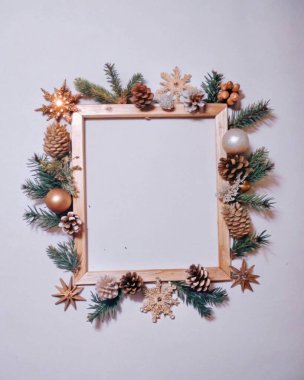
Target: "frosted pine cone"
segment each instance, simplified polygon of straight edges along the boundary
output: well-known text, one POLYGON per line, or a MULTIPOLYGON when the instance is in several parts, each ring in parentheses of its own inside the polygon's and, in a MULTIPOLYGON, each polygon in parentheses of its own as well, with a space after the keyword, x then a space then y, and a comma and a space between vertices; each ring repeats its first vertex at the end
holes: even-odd
POLYGON ((96 284, 96 288, 95 288, 98 295, 101 300, 113 299, 117 297, 118 296, 119 288, 118 284, 114 278, 107 275, 105 275, 98 280, 96 284))
POLYGON ((68 212, 67 215, 61 217, 61 220, 58 226, 61 227, 64 232, 70 235, 76 234, 80 231, 82 223, 78 215, 77 215, 73 212, 68 212))
POLYGON ((198 292, 202 292, 207 291, 209 287, 211 282, 208 276, 208 272, 205 268, 200 265, 196 265, 192 264, 186 272, 188 275, 186 281, 187 284, 193 289, 198 292))
POLYGON ((169 111, 173 109, 174 107, 174 98, 172 94, 163 94, 159 96, 158 101, 160 105, 163 110, 167 110, 169 111))
POLYGON ((182 92, 181 101, 184 105, 185 109, 189 112, 194 112, 203 109, 205 105, 205 103, 203 100, 204 94, 202 91, 195 88, 196 89, 184 91, 182 92))

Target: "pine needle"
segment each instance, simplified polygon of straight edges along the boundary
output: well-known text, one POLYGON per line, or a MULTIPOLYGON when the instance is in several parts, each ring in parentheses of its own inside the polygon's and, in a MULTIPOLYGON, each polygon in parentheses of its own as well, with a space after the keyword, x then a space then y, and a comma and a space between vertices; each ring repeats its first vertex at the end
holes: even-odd
POLYGON ((269 198, 266 194, 262 195, 257 194, 253 193, 251 194, 243 193, 238 195, 236 199, 239 202, 247 205, 258 211, 267 211, 272 208, 274 207, 275 201, 274 203, 274 198, 270 197, 269 198))
POLYGON ((274 164, 269 158, 269 152, 265 149, 267 148, 263 147, 258 149, 249 156, 248 159, 250 166, 253 170, 251 171, 246 179, 249 182, 256 182, 260 180, 269 174, 270 171, 274 169, 274 164))
POLYGON ((250 127, 257 127, 261 122, 270 117, 272 110, 269 106, 269 100, 267 101, 261 100, 260 102, 254 103, 239 111, 233 111, 232 116, 229 116, 228 121, 228 129, 234 128, 238 128, 242 129, 250 127))
POLYGON ((218 103, 217 95, 218 95, 222 81, 224 77, 223 74, 217 72, 213 70, 212 71, 211 75, 209 72, 205 77, 204 75, 205 81, 206 82, 202 82, 201 86, 207 95, 207 99, 203 99, 208 103, 218 103))
POLYGON ((50 245, 47 249, 47 254, 50 259, 54 262, 57 268, 61 269, 75 273, 79 266, 80 262, 75 245, 73 239, 71 239, 67 242, 63 243, 58 243, 57 247, 50 245))
POLYGON ((44 230, 48 230, 52 228, 57 227, 60 222, 60 216, 50 211, 45 210, 40 208, 35 207, 37 206, 31 207, 29 206, 27 210, 25 212, 23 216, 23 218, 27 223, 31 225, 34 224, 43 229, 44 230))
POLYGON ((177 288, 177 293, 180 299, 188 305, 193 306, 198 312, 201 317, 211 318, 213 312, 211 306, 215 306, 223 303, 228 299, 227 292, 220 288, 215 288, 212 290, 205 292, 197 292, 190 288, 185 282, 181 281, 173 282, 173 283, 177 288))
POLYGON ((107 80, 107 81, 110 85, 114 94, 118 97, 122 96, 123 90, 121 81, 119 77, 119 75, 115 67, 115 64, 107 63, 104 66, 105 76, 106 74, 107 80))
POLYGON ((96 319, 102 321, 115 317, 120 308, 121 303, 123 298, 123 293, 121 289, 120 289, 117 297, 113 299, 101 300, 98 295, 91 292, 91 300, 93 304, 89 305, 89 309, 93 310, 93 312, 89 313, 87 317, 87 320, 92 323, 96 319))
POLYGON ((260 233, 261 234, 254 233, 250 236, 246 236, 240 239, 235 239, 233 240, 233 244, 231 250, 233 258, 234 257, 242 257, 255 251, 259 249, 263 246, 268 246, 269 242, 270 235, 266 233, 268 232, 265 230, 260 233))
POLYGON ((115 103, 115 97, 107 90, 103 87, 95 84, 85 79, 79 78, 74 79, 74 84, 76 88, 80 93, 86 97, 94 100, 100 103, 105 104, 111 104, 115 103))

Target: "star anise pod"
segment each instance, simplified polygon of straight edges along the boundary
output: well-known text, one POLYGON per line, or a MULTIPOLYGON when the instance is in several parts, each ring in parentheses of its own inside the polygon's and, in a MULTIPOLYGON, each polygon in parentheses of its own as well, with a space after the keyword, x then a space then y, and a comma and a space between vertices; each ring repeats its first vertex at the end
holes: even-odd
POLYGON ((260 284, 257 280, 260 276, 256 275, 253 274, 254 265, 249 268, 248 269, 247 264, 245 260, 243 258, 242 264, 240 269, 234 268, 236 267, 230 266, 231 270, 232 268, 231 277, 234 281, 230 288, 232 288, 238 285, 240 285, 243 292, 246 289, 253 291, 253 290, 250 283, 260 284))
POLYGON ((60 280, 62 287, 58 286, 55 286, 59 292, 55 294, 51 295, 54 297, 58 297, 60 299, 54 304, 57 305, 64 302, 65 304, 64 311, 66 311, 70 304, 76 309, 76 301, 85 301, 85 297, 84 299, 80 294, 84 288, 82 287, 74 286, 73 281, 73 277, 71 277, 68 286, 64 281, 64 280, 60 278, 60 280))

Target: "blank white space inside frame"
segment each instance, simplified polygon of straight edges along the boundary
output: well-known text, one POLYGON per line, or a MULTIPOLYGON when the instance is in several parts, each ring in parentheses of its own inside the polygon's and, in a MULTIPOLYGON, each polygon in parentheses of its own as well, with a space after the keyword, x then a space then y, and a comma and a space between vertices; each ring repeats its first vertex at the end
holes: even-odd
POLYGON ((132 120, 98 120, 86 122, 87 202, 88 248, 88 263, 90 271, 107 270, 156 269, 185 268, 194 263, 200 263, 206 266, 218 266, 217 206, 216 201, 216 158, 215 125, 214 120, 192 119, 172 119, 132 120))

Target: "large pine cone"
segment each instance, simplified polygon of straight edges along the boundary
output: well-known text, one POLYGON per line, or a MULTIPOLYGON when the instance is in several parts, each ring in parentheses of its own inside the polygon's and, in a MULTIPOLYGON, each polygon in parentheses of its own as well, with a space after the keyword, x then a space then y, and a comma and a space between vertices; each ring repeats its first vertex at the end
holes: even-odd
POLYGON ((48 127, 45 134, 44 141, 44 149, 45 153, 53 158, 58 159, 62 158, 70 152, 71 148, 71 144, 70 135, 65 126, 55 122, 48 127))
POLYGON ((251 223, 248 211, 246 208, 242 207, 240 203, 236 202, 236 203, 230 205, 226 204, 223 207, 223 215, 230 233, 233 238, 239 239, 243 237, 248 235, 251 231, 251 223))
POLYGON ((101 300, 113 299, 117 297, 119 292, 118 288, 119 288, 118 284, 114 278, 107 275, 105 275, 98 280, 96 284, 96 290, 98 295, 101 300))
POLYGON ((131 90, 132 96, 130 99, 131 101, 137 108, 142 109, 147 107, 151 105, 152 101, 153 101, 154 95, 151 91, 152 90, 145 85, 146 84, 140 83, 136 83, 131 90))
POLYGON ((239 174, 241 178, 248 175, 252 170, 252 168, 250 168, 250 164, 248 160, 247 160, 245 156, 236 154, 238 155, 230 155, 229 154, 227 158, 221 157, 218 166, 219 175, 220 174, 222 178, 230 182, 230 183, 234 182, 239 174))
POLYGON ((59 228, 60 226, 64 232, 70 235, 76 234, 80 231, 82 223, 78 215, 77 215, 73 212, 68 212, 67 215, 61 217, 61 220, 59 224, 59 228))
POLYGON ((210 285, 210 280, 208 276, 208 272, 205 268, 200 265, 196 265, 192 264, 186 272, 188 275, 186 281, 187 284, 193 289, 198 292, 202 292, 207 291, 210 285))
POLYGON ((143 279, 136 272, 130 273, 132 272, 127 272, 126 274, 122 276, 119 283, 119 287, 123 290, 125 294, 134 294, 143 288, 144 284, 143 279))

